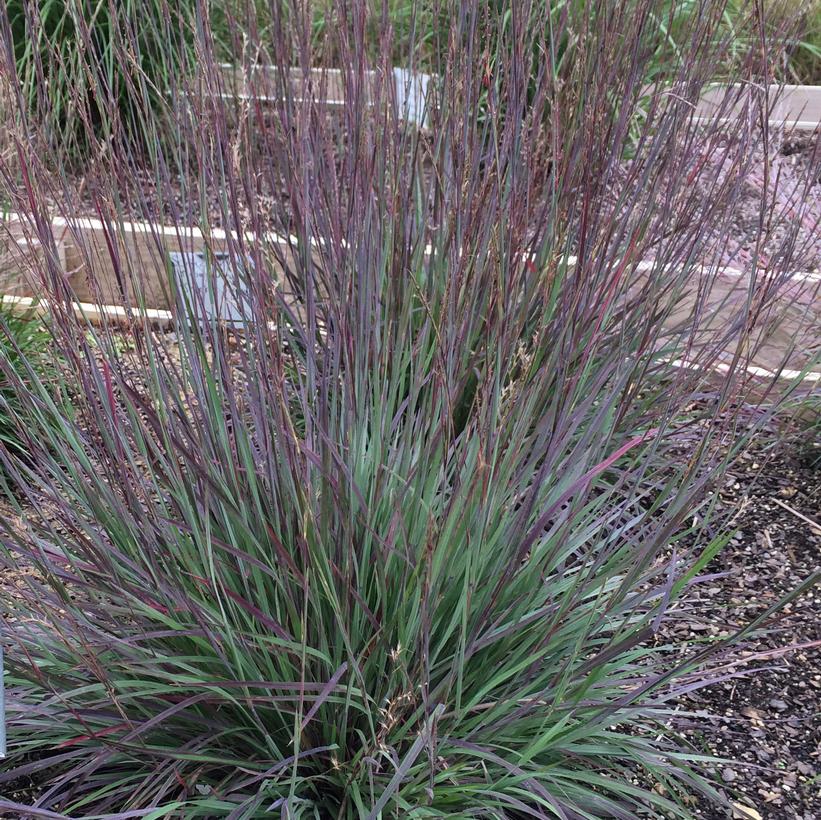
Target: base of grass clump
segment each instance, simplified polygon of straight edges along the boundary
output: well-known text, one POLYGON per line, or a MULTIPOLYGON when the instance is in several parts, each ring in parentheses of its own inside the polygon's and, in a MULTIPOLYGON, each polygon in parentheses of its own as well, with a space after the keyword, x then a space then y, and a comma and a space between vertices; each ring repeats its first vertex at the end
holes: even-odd
MULTIPOLYGON (((25 422, 17 392, 20 384, 31 385, 35 382, 57 394, 59 387, 54 343, 52 333, 34 313, 28 314, 11 309, 0 297, 0 448, 5 458, 27 462, 29 456, 25 442, 25 434, 21 431, 20 424, 25 422)), ((0 463, 1 471, 6 461, 0 463)))

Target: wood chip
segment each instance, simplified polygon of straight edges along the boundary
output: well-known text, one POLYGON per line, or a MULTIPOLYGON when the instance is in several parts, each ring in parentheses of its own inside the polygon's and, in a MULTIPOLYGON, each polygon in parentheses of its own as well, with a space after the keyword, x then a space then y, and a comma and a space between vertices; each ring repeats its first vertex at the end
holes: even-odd
POLYGON ((733 803, 733 815, 732 813, 733 820, 763 820, 762 815, 754 808, 744 804, 738 803, 733 803))
POLYGON ((809 524, 814 533, 821 536, 821 524, 804 515, 789 505, 777 498, 773 498, 774 502, 798 518, 809 524))

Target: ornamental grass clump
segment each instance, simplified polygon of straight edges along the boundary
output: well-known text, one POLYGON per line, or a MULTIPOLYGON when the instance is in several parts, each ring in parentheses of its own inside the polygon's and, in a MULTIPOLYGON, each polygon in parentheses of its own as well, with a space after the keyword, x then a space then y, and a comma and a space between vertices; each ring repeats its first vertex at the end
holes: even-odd
MULTIPOLYGON (((643 69, 663 34, 652 22, 652 0, 627 13, 618 3, 574 7, 551 25, 531 26, 537 4, 512 4, 509 20, 482 2, 457 4, 451 19, 447 54, 431 82, 425 130, 402 114, 388 58, 369 64, 360 45, 378 25, 385 55, 397 53, 389 22, 358 1, 341 5, 327 47, 339 57, 346 104, 329 110, 304 72, 313 36, 309 13, 276 14, 270 40, 255 44, 253 19, 236 20, 250 47, 279 67, 279 95, 252 93, 237 105, 225 97, 205 17, 192 32, 199 71, 170 92, 175 132, 155 141, 147 88, 139 140, 124 132, 102 145, 78 195, 69 176, 55 179, 33 120, 18 149, 26 164, 22 219, 41 243, 50 243, 46 208, 63 217, 85 270, 64 276, 51 252, 35 265, 35 283, 52 301, 52 326, 75 389, 71 418, 41 390, 18 386, 30 463, 3 454, 24 524, 4 526, 5 562, 27 571, 3 621, 10 761, 0 778, 3 795, 34 781, 24 797, 0 798, 0 809, 45 817, 523 818, 689 817, 694 795, 720 800, 703 771, 704 758, 676 736, 676 697, 710 682, 728 642, 693 648, 669 638, 692 615, 680 602, 728 537, 710 494, 749 430, 768 417, 787 388, 745 370, 778 314, 778 294, 795 248, 790 235, 729 299, 707 256, 729 232, 752 150, 769 132, 692 122, 691 103, 721 57, 721 3, 706 3, 692 20, 686 56, 647 103, 643 69), (141 303, 150 269, 120 251, 122 221, 159 215, 173 228, 148 232, 157 259, 169 235, 195 224, 206 238, 206 288, 192 289, 179 271, 194 260, 165 258, 172 330, 157 328, 141 303), (131 322, 91 327, 67 302, 80 281, 109 302, 111 282, 93 276, 101 255, 113 271, 131 322), (83 205, 103 223, 106 242, 91 248, 77 216, 83 205), (553 48, 570 30, 582 43, 576 59, 555 65, 553 48), (234 294, 230 323, 213 308, 218 289, 234 294), (496 28, 491 61, 475 32, 496 28)), ((749 78, 766 73, 761 42, 743 65, 749 78)))

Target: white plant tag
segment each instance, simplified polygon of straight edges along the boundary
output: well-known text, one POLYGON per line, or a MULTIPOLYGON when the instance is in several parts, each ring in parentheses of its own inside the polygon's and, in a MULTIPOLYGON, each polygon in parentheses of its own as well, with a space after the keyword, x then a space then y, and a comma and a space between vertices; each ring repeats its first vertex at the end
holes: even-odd
POLYGON ((196 315, 201 315, 203 319, 220 321, 230 324, 244 324, 250 313, 247 282, 230 267, 228 253, 217 253, 210 255, 210 261, 203 252, 170 252, 169 256, 177 284, 186 302, 190 303, 196 315))
POLYGON ((427 113, 427 99, 429 84, 431 78, 428 74, 413 72, 406 69, 394 68, 393 73, 395 85, 397 105, 398 110, 403 119, 416 123, 421 128, 426 127, 427 113))

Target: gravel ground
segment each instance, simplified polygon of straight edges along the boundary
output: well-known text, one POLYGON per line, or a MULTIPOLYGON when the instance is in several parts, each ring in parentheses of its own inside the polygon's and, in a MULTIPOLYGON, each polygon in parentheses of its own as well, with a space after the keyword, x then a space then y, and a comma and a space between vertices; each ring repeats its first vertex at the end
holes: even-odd
MULTIPOLYGON (((733 761, 714 770, 731 802, 754 809, 745 816, 778 820, 821 820, 821 593, 817 587, 786 606, 769 633, 749 642, 742 651, 752 660, 743 667, 748 674, 716 685, 687 698, 681 708, 711 715, 685 732, 696 746, 733 761)), ((726 509, 735 511, 738 534, 707 571, 726 574, 701 592, 702 599, 692 603, 705 614, 701 633, 706 637, 727 633, 758 616, 821 568, 821 441, 804 441, 802 446, 766 453, 753 451, 741 459, 720 494, 726 509)), ((718 820, 728 814, 708 807, 696 810, 696 817, 718 820)))
MULTIPOLYGON (((815 132, 772 133, 766 154, 770 160, 766 164, 763 145, 752 149, 739 144, 729 132, 702 153, 695 150, 672 173, 693 176, 693 184, 679 192, 678 212, 687 215, 682 221, 683 230, 704 220, 716 227, 699 241, 698 259, 706 264, 749 271, 757 250, 758 269, 774 268, 805 272, 821 272, 821 128, 815 132), (715 214, 716 198, 726 182, 729 169, 737 164, 741 170, 733 177, 732 202, 729 221, 722 216, 725 206, 719 205, 715 214), (744 159, 739 159, 738 152, 744 152, 744 159)), ((622 167, 625 177, 630 167, 629 161, 622 167)), ((618 181, 613 189, 614 198, 618 188, 618 181)), ((656 196, 655 190, 644 195, 656 196)))
MULTIPOLYGON (((786 245, 794 241, 794 260, 790 269, 814 272, 821 270, 821 131, 814 134, 804 132, 785 136, 775 135, 770 153, 769 177, 765 179, 763 152, 758 151, 758 162, 752 163, 744 180, 741 199, 734 211, 729 237, 721 237, 721 244, 708 245, 708 251, 719 253, 718 263, 744 270, 750 266, 758 237, 763 236, 760 259, 765 266, 782 252, 786 245), (762 236, 760 215, 762 198, 772 204, 772 215, 768 214, 762 236)), ((710 157, 711 166, 718 160, 710 157)))

